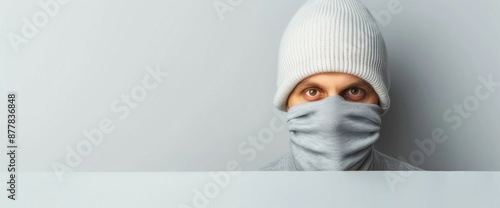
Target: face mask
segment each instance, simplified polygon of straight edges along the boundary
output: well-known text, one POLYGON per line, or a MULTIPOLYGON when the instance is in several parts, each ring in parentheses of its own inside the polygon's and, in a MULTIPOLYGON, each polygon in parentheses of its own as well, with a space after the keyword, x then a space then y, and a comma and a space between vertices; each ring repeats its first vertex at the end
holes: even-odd
POLYGON ((369 170, 376 166, 377 161, 373 146, 379 135, 381 121, 380 116, 381 109, 378 105, 350 102, 345 100, 339 96, 332 96, 318 101, 300 104, 290 108, 287 115, 291 141, 291 147, 295 169, 298 170, 369 170))

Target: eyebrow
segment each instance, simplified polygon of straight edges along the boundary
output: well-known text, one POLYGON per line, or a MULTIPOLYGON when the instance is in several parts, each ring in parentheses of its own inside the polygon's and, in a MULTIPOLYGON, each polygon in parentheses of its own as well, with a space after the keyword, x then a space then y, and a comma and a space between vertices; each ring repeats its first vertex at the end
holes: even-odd
POLYGON ((365 81, 361 81, 363 80, 359 81, 353 83, 348 86, 349 87, 370 87, 371 85, 365 81))
POLYGON ((312 81, 308 80, 304 80, 304 81, 299 83, 297 86, 297 89, 298 87, 299 91, 301 91, 307 88, 315 87, 317 88, 321 88, 321 85, 319 83, 312 81))
MULTIPOLYGON (((315 87, 320 88, 322 88, 322 85, 316 82, 309 80, 304 80, 304 81, 299 83, 297 86, 297 88, 301 91, 307 88, 315 87)), ((358 87, 362 88, 363 87, 367 87, 371 86, 370 84, 365 81, 361 80, 360 80, 350 84, 343 88, 358 87)))

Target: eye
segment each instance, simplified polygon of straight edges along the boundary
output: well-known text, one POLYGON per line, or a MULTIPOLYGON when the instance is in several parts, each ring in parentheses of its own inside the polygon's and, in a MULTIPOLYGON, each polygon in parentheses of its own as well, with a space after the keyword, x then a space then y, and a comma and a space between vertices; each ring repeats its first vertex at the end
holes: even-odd
POLYGON ((303 93, 306 100, 313 101, 321 99, 322 95, 322 93, 319 89, 315 88, 308 88, 310 89, 306 89, 303 93))
POLYGON ((318 90, 314 89, 310 89, 306 91, 306 95, 312 97, 317 95, 318 94, 318 90))
POLYGON ((362 100, 365 96, 365 90, 362 89, 357 87, 350 87, 352 88, 348 88, 345 92, 344 90, 344 97, 346 100, 353 101, 357 101, 362 100))

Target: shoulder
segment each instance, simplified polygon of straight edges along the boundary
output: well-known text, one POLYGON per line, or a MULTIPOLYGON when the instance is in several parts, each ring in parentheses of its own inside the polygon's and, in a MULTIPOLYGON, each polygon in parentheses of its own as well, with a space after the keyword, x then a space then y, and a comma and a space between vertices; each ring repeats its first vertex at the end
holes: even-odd
POLYGON ((376 150, 375 150, 380 159, 380 160, 384 165, 385 166, 384 170, 391 171, 421 171, 424 170, 420 168, 412 165, 410 164, 394 158, 384 154, 376 150))
POLYGON ((291 153, 288 153, 275 160, 260 168, 261 171, 292 171, 294 170, 293 161, 291 153))

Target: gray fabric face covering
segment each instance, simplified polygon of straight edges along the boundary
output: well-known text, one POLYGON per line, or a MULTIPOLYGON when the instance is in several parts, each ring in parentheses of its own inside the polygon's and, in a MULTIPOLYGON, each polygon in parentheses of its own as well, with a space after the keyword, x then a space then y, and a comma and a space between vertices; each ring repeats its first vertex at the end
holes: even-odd
POLYGON ((350 102, 345 100, 339 96, 332 96, 318 101, 300 104, 289 109, 287 115, 291 141, 291 147, 295 169, 302 170, 370 170, 377 166, 379 161, 375 154, 373 145, 379 137, 379 133, 381 121, 380 115, 381 109, 378 105, 350 102))

